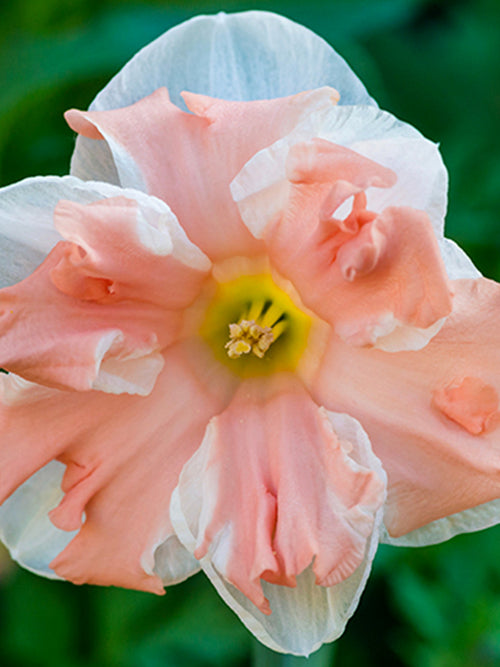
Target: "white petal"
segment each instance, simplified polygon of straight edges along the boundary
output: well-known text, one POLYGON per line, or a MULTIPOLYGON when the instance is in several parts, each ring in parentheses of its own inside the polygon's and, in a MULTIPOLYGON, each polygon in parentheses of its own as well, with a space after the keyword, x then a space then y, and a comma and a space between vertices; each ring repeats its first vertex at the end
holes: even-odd
POLYGON ((159 255, 171 255, 184 264, 198 270, 205 271, 210 269, 211 263, 205 254, 194 244, 190 241, 174 214, 169 207, 163 200, 135 189, 116 186, 111 184, 95 181, 85 181, 72 177, 65 177, 59 180, 71 179, 73 187, 66 197, 59 197, 80 203, 90 203, 107 198, 122 197, 136 201, 139 205, 139 212, 136 231, 142 245, 152 252, 159 255))
POLYGON ((210 265, 208 259, 189 240, 172 212, 164 202, 141 192, 96 182, 85 182, 71 176, 64 177, 36 177, 27 179, 0 189, 0 287, 6 287, 24 279, 38 267, 57 242, 64 239, 54 226, 53 217, 54 208, 62 198, 84 204, 91 203, 107 197, 124 196, 135 200, 151 214, 143 227, 155 226, 168 236, 173 245, 172 254, 180 260, 194 268, 207 269, 210 265))
POLYGON ((2 235, 0 238, 0 288, 6 287, 14 284, 20 281, 32 272, 45 258, 44 254, 21 242, 14 240, 2 235))
POLYGON ((40 575, 54 579, 60 579, 49 566, 53 559, 62 551, 79 531, 67 532, 56 528, 48 517, 48 512, 58 505, 63 496, 60 485, 66 467, 61 463, 52 461, 37 472, 16 490, 0 507, 0 538, 10 551, 12 558, 25 568, 40 575))
POLYGON ((453 241, 447 238, 443 238, 439 240, 440 249, 446 268, 448 276, 450 280, 465 279, 476 279, 481 277, 482 275, 465 252, 453 241))
POLYGON ((83 180, 104 180, 117 185, 142 191, 148 190, 140 170, 134 160, 121 144, 114 139, 110 134, 101 129, 100 124, 95 121, 94 125, 106 139, 102 140, 94 140, 78 137, 74 152, 71 159, 71 174, 83 180), (100 159, 104 158, 103 164, 100 159), (84 151, 80 155, 80 150, 84 151))
POLYGON ((155 566, 154 571, 162 580, 165 585, 172 585, 183 581, 197 572, 201 569, 200 564, 192 555, 181 543, 176 535, 171 535, 161 544, 157 548, 154 553, 155 566))
POLYGON ((325 41, 306 28, 278 15, 267 12, 252 11, 240 13, 196 17, 170 30, 140 51, 112 80, 95 99, 90 108, 94 110, 114 109, 132 104, 163 86, 167 87, 174 103, 185 109, 180 93, 185 90, 229 100, 242 100, 267 99, 285 96, 327 85, 334 87, 341 95, 341 104, 375 104, 368 95, 364 87, 345 62, 325 41))
MULTIPOLYGON (((275 585, 262 581, 263 590, 272 610, 272 614, 268 616, 259 611, 244 595, 220 574, 219 569, 224 569, 222 541, 230 542, 230 525, 216 549, 218 557, 217 563, 211 562, 209 556, 200 560, 201 566, 223 599, 238 615, 251 632, 264 644, 273 650, 298 655, 309 655, 324 643, 333 641, 341 635, 347 622, 354 612, 367 580, 378 544, 383 508, 382 506, 375 515, 374 531, 367 545, 364 561, 353 574, 341 583, 329 588, 317 585, 311 566, 297 577, 297 586, 293 588, 275 585)), ((171 518, 179 539, 190 552, 196 550, 198 526, 203 523, 205 514, 212 509, 199 506, 201 495, 196 494, 196 484, 189 494, 183 494, 180 485, 175 489, 171 501, 171 518)), ((345 414, 337 414, 325 411, 334 430, 349 449, 353 464, 371 468, 386 484, 386 475, 377 457, 373 454, 368 436, 356 420, 345 414)), ((206 463, 200 449, 192 459, 201 469, 206 463)))
POLYGON ((57 201, 65 196, 61 193, 68 191, 68 183, 62 179, 38 178, 28 179, 0 189, 0 287, 11 285, 25 278, 43 261, 46 255, 56 243, 62 239, 54 227, 52 213, 57 201))
POLYGON ((296 127, 294 131, 268 148, 257 153, 243 168, 231 184, 231 191, 245 223, 257 238, 263 237, 266 227, 285 206, 289 192, 289 186, 286 176, 286 161, 290 148, 298 142, 307 141, 317 137, 351 149, 395 171, 398 182, 391 188, 371 188, 367 190, 367 208, 379 213, 386 207, 403 205, 426 211, 430 218, 438 238, 442 238, 447 198, 447 173, 436 145, 426 139, 413 127, 400 121, 390 114, 370 106, 337 106, 327 108, 310 116, 296 127))
MULTIPOLYGON (((90 139, 81 135, 77 135, 75 149, 72 155, 71 162, 71 174, 83 180, 93 180, 106 182, 116 185, 120 185, 120 180, 115 162, 108 143, 105 141, 98 141, 90 139)), ((137 185, 140 187, 142 179, 137 172, 137 185)))
POLYGON ((386 529, 382 527, 381 542, 397 546, 425 546, 440 543, 462 533, 478 531, 496 525, 500 523, 500 498, 478 506, 435 521, 398 538, 394 538, 389 535, 386 529))
MULTIPOLYGON (((447 207, 448 175, 437 145, 414 132, 416 136, 412 137, 410 131, 407 136, 398 137, 394 139, 389 135, 385 137, 378 137, 373 140, 353 142, 352 149, 382 165, 390 168, 398 175, 397 183, 391 188, 371 188, 367 193, 367 208, 380 213, 386 206, 409 206, 413 208, 426 211, 432 223, 438 238, 442 238, 447 207)), ((410 130, 415 129, 407 125, 410 130)))

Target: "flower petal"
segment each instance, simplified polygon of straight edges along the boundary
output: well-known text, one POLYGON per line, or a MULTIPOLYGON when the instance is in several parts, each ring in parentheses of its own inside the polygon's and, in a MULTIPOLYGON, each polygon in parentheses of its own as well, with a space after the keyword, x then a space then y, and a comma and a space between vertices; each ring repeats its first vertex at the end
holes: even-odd
POLYGON ((229 184, 248 159, 257 151, 284 135, 311 113, 323 113, 337 102, 338 94, 328 87, 285 98, 244 103, 219 100, 190 93, 183 94, 193 114, 185 113, 170 102, 166 89, 162 88, 128 107, 106 111, 81 112, 70 109, 65 117, 73 129, 91 140, 106 141, 113 156, 121 184, 146 190, 168 202, 190 238, 214 260, 234 255, 256 253, 262 248, 244 226, 229 191, 229 184))
POLYGON ((437 240, 428 217, 424 212, 406 207, 389 207, 378 214, 367 209, 367 198, 363 191, 375 187, 389 189, 394 182, 394 173, 350 149, 319 139, 296 144, 289 151, 286 167, 291 186, 285 208, 263 232, 273 266, 295 286, 306 306, 330 324, 342 339, 354 345, 373 345, 386 350, 420 349, 436 334, 451 309, 450 291, 437 240), (344 216, 338 212, 346 200, 354 195, 351 213, 344 216))
MULTIPOLYGON (((4 287, 22 280, 35 270, 45 257, 62 238, 54 225, 54 210, 60 200, 69 200, 83 204, 89 204, 107 197, 123 196, 135 200, 141 205, 155 210, 160 214, 167 214, 171 219, 175 219, 165 204, 140 192, 121 189, 105 183, 85 182, 72 176, 58 177, 51 176, 28 178, 0 189, 0 223, 1 251, 5 256, 0 263, 0 286, 4 287)), ((201 255, 200 251, 190 244, 179 225, 170 223, 168 229, 173 238, 184 236, 183 245, 193 248, 195 254, 201 255)), ((182 244, 177 241, 177 248, 182 244)))
MULTIPOLYGON (((486 279, 453 281, 454 297, 453 311, 438 334, 422 350, 391 355, 376 350, 352 348, 333 338, 314 385, 314 396, 330 409, 349 412, 362 423, 370 438, 375 452, 383 462, 389 480, 386 525, 391 537, 400 537, 438 520, 487 503, 500 497, 500 461, 499 444, 500 348, 499 341, 500 285, 486 279)), ((441 522, 444 538, 448 535, 447 522, 441 522)), ((483 520, 479 511, 477 515, 480 525, 483 520)), ((471 526, 476 515, 471 513, 471 526)))
POLYGON ((172 534, 157 547, 154 553, 154 571, 161 579, 165 585, 172 585, 183 581, 200 570, 201 566, 198 561, 180 542, 176 535, 172 534))
POLYGON ((388 206, 407 206, 425 211, 429 217, 438 238, 442 238, 447 201, 447 173, 437 146, 423 137, 415 128, 376 108, 367 106, 342 106, 338 105, 322 113, 309 114, 290 134, 254 156, 232 182, 231 190, 245 223, 257 238, 264 237, 264 230, 286 206, 291 186, 287 177, 287 162, 290 150, 297 143, 320 139, 348 148, 360 155, 394 172, 398 180, 389 188, 369 187, 367 193, 367 209, 380 213, 388 206))
POLYGON ((49 566, 50 562, 66 547, 76 534, 76 531, 69 532, 58 529, 51 522, 48 515, 59 503, 63 496, 61 486, 64 470, 63 464, 53 460, 35 473, 14 492, 0 507, 0 538, 9 550, 12 558, 25 568, 37 574, 50 578, 59 578, 49 566))
POLYGON ((462 533, 479 531, 493 526, 499 523, 500 511, 500 499, 497 499, 437 520, 399 537, 392 537, 383 527, 381 538, 381 542, 397 546, 425 546, 440 543, 462 533))
POLYGON ((53 212, 58 200, 71 197, 79 201, 86 202, 101 198, 90 185, 85 184, 73 177, 36 177, 27 179, 0 189, 0 286, 4 287, 23 280, 39 265, 54 246, 62 237, 55 228, 53 222, 53 212))
MULTIPOLYGON (((169 576, 176 582, 197 568, 191 559, 182 564, 174 538, 169 547, 163 544, 173 536, 168 511, 170 496, 182 467, 199 445, 209 418, 225 406, 231 386, 197 348, 183 345, 171 348, 166 356, 165 368, 149 397, 111 396, 96 392, 65 392, 38 386, 10 375, 2 376, 3 398, 0 410, 2 434, 0 500, 15 491, 2 510, 0 527, 6 535, 6 524, 15 518, 22 539, 13 540, 18 559, 29 562, 41 528, 32 531, 30 509, 34 503, 20 503, 33 486, 29 476, 54 458, 66 465, 62 483, 64 497, 49 516, 59 531, 49 531, 38 565, 39 572, 51 572, 77 583, 85 582, 128 587, 160 593, 169 576), (61 530, 78 533, 68 545, 61 544, 61 530), (165 551, 169 551, 175 560, 164 564, 165 551)), ((41 482, 36 481, 34 489, 43 502, 43 517, 55 499, 53 475, 47 480, 43 471, 41 482), (50 484, 50 497, 43 487, 46 481, 50 484)))
POLYGON ((385 475, 371 451, 368 439, 357 423, 344 415, 332 415, 316 406, 298 382, 290 376, 273 379, 273 386, 263 381, 245 381, 227 410, 211 421, 201 447, 183 469, 178 486, 172 497, 171 516, 176 531, 183 544, 197 557, 223 597, 257 636, 272 648, 304 655, 340 634, 356 603, 374 552, 373 540, 377 538, 377 516, 384 500, 385 475))
POLYGON ((2 367, 38 383, 83 390, 93 388, 111 392, 148 394, 163 364, 160 351, 178 337, 183 315, 178 309, 189 305, 198 294, 211 263, 186 239, 167 206, 158 200, 147 200, 147 205, 120 196, 85 205, 69 201, 59 202, 54 213, 56 229, 69 241, 59 243, 40 267, 27 280, 0 292, 0 303, 3 311, 0 356, 2 367))
POLYGON ((136 54, 98 95, 91 108, 97 110, 106 110, 130 105, 161 87, 168 87, 174 104, 182 106, 180 93, 185 90, 223 99, 245 101, 283 97, 324 86, 331 86, 339 90, 343 104, 374 104, 362 84, 344 60, 321 38, 306 28, 284 17, 269 12, 249 11, 238 13, 196 17, 173 28, 136 54))
POLYGON ((448 276, 450 280, 466 279, 468 278, 475 279, 481 277, 481 273, 474 265, 472 261, 462 249, 453 241, 447 238, 443 238, 439 240, 441 255, 445 264, 448 276))

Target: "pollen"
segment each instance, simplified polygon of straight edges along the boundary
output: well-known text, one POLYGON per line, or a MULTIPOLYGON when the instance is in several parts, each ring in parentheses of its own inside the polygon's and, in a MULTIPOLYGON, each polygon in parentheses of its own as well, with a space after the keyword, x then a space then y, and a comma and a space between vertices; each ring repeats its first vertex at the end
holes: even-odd
POLYGON ((266 374, 278 371, 294 370, 306 346, 311 318, 294 301, 289 294, 276 284, 269 274, 243 275, 233 280, 219 284, 213 299, 209 306, 200 332, 205 340, 209 343, 217 358, 237 374, 244 377, 266 374))
POLYGON ((275 339, 273 331, 271 327, 262 327, 253 320, 242 320, 238 323, 229 324, 229 335, 230 339, 225 346, 228 356, 233 359, 239 357, 243 354, 247 354, 251 352, 259 358, 263 358, 265 354, 275 339))

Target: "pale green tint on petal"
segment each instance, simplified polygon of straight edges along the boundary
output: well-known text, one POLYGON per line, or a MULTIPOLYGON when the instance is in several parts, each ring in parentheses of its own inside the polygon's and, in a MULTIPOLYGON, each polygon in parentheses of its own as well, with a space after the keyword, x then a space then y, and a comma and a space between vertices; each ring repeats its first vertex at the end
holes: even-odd
MULTIPOLYGON (((422 136, 415 128, 399 120, 387 112, 368 106, 336 106, 311 115, 302 122, 288 135, 271 146, 257 153, 243 168, 230 185, 233 198, 237 203, 245 223, 257 238, 264 236, 266 226, 285 208, 289 193, 289 184, 286 177, 286 162, 290 148, 297 143, 318 137, 353 150, 394 171, 398 180, 392 188, 367 188, 367 208, 379 213, 388 206, 408 206, 427 212, 438 238, 442 237, 447 201, 447 173, 437 146, 422 136)), ((340 219, 349 213, 351 204, 348 200, 334 215, 340 219)))
POLYGON ((321 38, 306 28, 281 16, 268 12, 251 11, 239 13, 196 17, 170 30, 140 51, 112 80, 95 99, 90 108, 94 110, 106 110, 129 105, 166 85, 174 103, 185 109, 180 93, 185 90, 228 100, 243 101, 281 97, 328 85, 340 91, 342 104, 375 104, 362 84, 342 58, 321 38))
POLYGON ((382 529, 381 542, 397 546, 405 546, 416 547, 436 544, 447 540, 459 534, 478 531, 491 527, 500 523, 500 498, 478 506, 435 521, 398 538, 392 538, 383 525, 382 529))
POLYGON ((60 579, 49 566, 52 561, 67 545, 79 531, 67 532, 56 528, 49 519, 48 512, 57 506, 64 495, 60 487, 65 468, 62 463, 52 461, 33 475, 12 494, 0 507, 0 539, 10 551, 12 558, 25 568, 37 574, 54 579, 60 579))
MULTIPOLYGON (((263 590, 270 603, 271 615, 265 615, 221 575, 208 556, 200 560, 201 566, 221 596, 259 641, 275 651, 307 656, 316 650, 324 643, 334 641, 343 633, 346 623, 355 611, 370 572, 371 566, 379 541, 383 507, 376 513, 373 533, 367 544, 365 557, 362 563, 354 573, 341 583, 329 588, 316 585, 314 574, 309 566, 297 579, 297 586, 293 588, 275 585, 262 581, 263 590)), ((353 446, 350 456, 354 462, 370 468, 386 483, 386 475, 378 458, 373 454, 368 436, 357 421, 349 416, 325 411, 334 430, 342 441, 349 441, 353 446)), ((171 518, 179 539, 190 552, 194 551, 197 543, 196 533, 199 518, 196 497, 183 497, 178 486, 174 491, 171 502, 171 518)), ((231 529, 227 526, 228 539, 231 529)))

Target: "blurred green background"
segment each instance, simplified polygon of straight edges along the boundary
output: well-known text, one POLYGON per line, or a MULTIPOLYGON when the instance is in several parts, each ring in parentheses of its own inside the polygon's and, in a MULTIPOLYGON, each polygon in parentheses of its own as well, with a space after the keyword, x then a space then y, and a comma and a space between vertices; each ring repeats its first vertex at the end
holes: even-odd
MULTIPOLYGON (((257 8, 278 11, 312 28, 336 47, 358 73, 380 105, 414 125, 440 145, 450 173, 450 198, 447 234, 463 246, 486 275, 500 280, 500 3, 496 0, 325 0, 258 2, 251 4, 230 0, 223 4, 206 0, 182 2, 123 0, 5 0, 0 7, 0 186, 30 175, 67 173, 74 137, 61 117, 67 107, 86 108, 99 90, 136 50, 173 25, 200 12, 257 8)), ((169 589, 165 598, 134 592, 45 581, 13 566, 0 554, 0 666, 5 667, 111 667, 250 666, 253 640, 201 576, 169 589)), ((336 646, 332 664, 344 667, 486 667, 500 665, 500 529, 458 537, 442 545, 416 550, 381 547, 372 576, 355 617, 336 646)))

